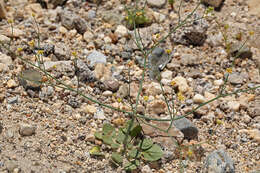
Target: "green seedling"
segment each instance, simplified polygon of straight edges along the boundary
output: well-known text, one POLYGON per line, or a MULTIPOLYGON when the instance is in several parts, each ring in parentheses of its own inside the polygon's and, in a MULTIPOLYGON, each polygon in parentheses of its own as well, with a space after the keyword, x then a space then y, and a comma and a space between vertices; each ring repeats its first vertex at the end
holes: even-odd
MULTIPOLYGON (((161 159, 163 152, 160 146, 156 144, 154 144, 152 140, 147 138, 143 138, 142 133, 142 127, 138 123, 134 123, 131 127, 129 133, 127 133, 130 123, 130 121, 127 121, 124 127, 120 128, 116 128, 109 124, 104 124, 101 132, 96 132, 95 137, 100 140, 106 145, 110 146, 112 150, 111 161, 114 165, 119 166, 123 166, 125 170, 131 171, 136 169, 140 165, 140 161, 151 162, 161 159), (124 147, 124 141, 127 135, 128 136, 127 140, 126 147, 124 147), (124 148, 126 148, 126 151, 124 155, 124 148)), ((91 151, 90 150, 91 155, 101 155, 100 148, 93 147, 91 151)))
POLYGON ((136 28, 143 27, 150 25, 152 20, 147 16, 145 11, 143 10, 133 10, 135 11, 127 10, 128 14, 125 19, 126 20, 126 24, 127 28, 130 28, 128 29, 133 30, 136 26, 136 28))

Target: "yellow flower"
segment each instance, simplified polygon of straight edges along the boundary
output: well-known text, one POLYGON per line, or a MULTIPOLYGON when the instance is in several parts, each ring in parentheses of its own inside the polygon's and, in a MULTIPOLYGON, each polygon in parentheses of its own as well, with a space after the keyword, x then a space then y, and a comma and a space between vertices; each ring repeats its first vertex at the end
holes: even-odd
POLYGON ((249 31, 249 34, 250 36, 254 35, 254 31, 249 31))
POLYGON ((173 51, 169 49, 166 49, 166 53, 169 54, 173 51))
POLYGON ((127 16, 124 18, 127 20, 130 18, 127 16))
POLYGON ((227 68, 226 71, 227 72, 230 74, 232 73, 232 68, 227 68))
POLYGON ((14 22, 13 19, 9 19, 6 21, 10 24, 14 22))
POLYGON ((224 28, 226 31, 229 27, 229 25, 227 24, 226 25, 225 23, 224 28))
POLYGON ((193 153, 193 152, 190 148, 187 153, 188 157, 192 157, 193 153))
POLYGON ((224 124, 223 123, 221 120, 217 119, 216 122, 217 126, 218 125, 224 124))
POLYGON ((171 81, 170 85, 171 83, 171 86, 175 86, 176 84, 176 82, 175 81, 171 81))
POLYGON ((147 96, 143 96, 143 100, 146 101, 148 101, 149 97, 147 96))
POLYGON ((17 48, 17 52, 19 52, 23 51, 23 48, 19 48, 21 47, 17 48))
POLYGON ((52 68, 56 69, 58 67, 55 65, 53 65, 52 68))
POLYGON ((37 53, 39 55, 41 55, 45 52, 42 50, 38 50, 37 53))
POLYGON ((136 12, 136 16, 140 16, 144 14, 143 13, 141 10, 140 12, 136 12))
POLYGON ((73 51, 72 54, 75 58, 77 56, 77 52, 75 51, 73 51))
POLYGON ((129 68, 130 67, 133 65, 133 61, 129 61, 128 64, 129 68))
POLYGON ((31 17, 35 17, 35 13, 30 14, 33 16, 31 17))
POLYGON ((35 43, 34 40, 31 40, 28 44, 31 46, 29 47, 34 47, 35 43))
POLYGON ((119 103, 123 101, 122 100, 119 96, 119 98, 117 98, 117 102, 119 103))
POLYGON ((160 36, 160 34, 158 32, 156 35, 155 33, 155 38, 157 38, 157 40, 160 36))
POLYGON ((183 101, 185 100, 185 98, 181 92, 178 92, 177 94, 178 100, 183 101))

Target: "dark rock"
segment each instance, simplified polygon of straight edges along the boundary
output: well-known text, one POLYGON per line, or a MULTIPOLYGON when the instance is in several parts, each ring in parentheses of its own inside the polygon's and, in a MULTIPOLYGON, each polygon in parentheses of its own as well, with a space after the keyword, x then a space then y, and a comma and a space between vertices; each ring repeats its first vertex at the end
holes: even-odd
POLYGON ((206 33, 208 26, 208 24, 206 20, 204 19, 199 19, 199 20, 197 19, 201 17, 197 15, 195 13, 191 19, 194 22, 188 22, 188 24, 181 28, 182 29, 177 30, 175 34, 173 34, 172 41, 178 44, 188 45, 201 46, 205 41, 207 37, 206 33))
POLYGON ((230 54, 232 57, 245 58, 250 58, 252 57, 252 53, 248 45, 244 44, 243 46, 243 43, 234 43, 233 45, 232 43, 230 50, 230 54))
POLYGON ((0 123, 0 134, 1 134, 3 130, 3 126, 1 122, 0 123))
POLYGON ((219 8, 223 2, 223 0, 202 0, 201 2, 207 5, 209 5, 216 8, 219 8))
POLYGON ((151 79, 158 79, 156 78, 160 77, 160 71, 164 69, 167 64, 171 61, 172 55, 167 54, 164 50, 165 49, 159 48, 161 47, 156 47, 152 52, 152 54, 148 57, 149 75, 151 79))
POLYGON ((218 150, 214 151, 207 156, 204 163, 204 172, 207 173, 212 173, 210 172, 219 173, 235 173, 235 168, 234 164, 232 160, 224 150, 218 150))
POLYGON ((87 22, 83 19, 79 17, 78 17, 76 18, 75 18, 73 22, 74 24, 75 29, 76 29, 79 34, 84 34, 85 33, 87 29, 87 25, 86 24, 87 22))
POLYGON ((77 60, 77 63, 76 61, 77 66, 76 75, 78 76, 80 81, 85 82, 92 82, 96 81, 95 75, 94 74, 88 67, 86 63, 85 63, 81 60, 77 60))
POLYGON ((18 102, 18 96, 14 96, 16 97, 7 98, 8 105, 9 104, 13 104, 18 102))
POLYGON ((176 120, 173 121, 174 126, 178 129, 184 134, 184 138, 189 139, 196 139, 198 135, 198 130, 196 126, 188 119, 184 117, 183 118, 176 120))
POLYGON ((54 9, 55 8, 58 6, 64 6, 68 0, 49 0, 49 3, 53 5, 54 9))

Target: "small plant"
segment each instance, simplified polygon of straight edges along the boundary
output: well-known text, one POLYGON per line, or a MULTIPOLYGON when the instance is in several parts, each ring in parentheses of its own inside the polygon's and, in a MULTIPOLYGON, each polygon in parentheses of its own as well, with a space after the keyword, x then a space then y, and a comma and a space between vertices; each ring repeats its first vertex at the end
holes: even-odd
MULTIPOLYGON (((131 125, 131 121, 127 121, 124 127, 118 128, 113 127, 111 124, 104 124, 101 132, 96 132, 95 137, 100 140, 105 144, 111 147, 112 150, 111 161, 114 165, 119 166, 123 166, 125 170, 131 171, 137 169, 140 164, 140 161, 151 162, 161 159, 163 152, 160 146, 156 144, 154 144, 152 140, 148 138, 144 138, 142 134, 142 127, 138 123, 134 123, 134 125, 131 125), (129 126, 130 127, 129 134, 128 132, 129 126), (126 146, 124 144, 126 140, 126 146)), ((91 155, 97 156, 102 155, 102 153, 99 148, 100 147, 96 146, 90 151, 91 155)))
POLYGON ((147 26, 152 23, 150 22, 152 21, 148 16, 145 11, 146 10, 141 9, 139 10, 127 10, 128 15, 125 17, 126 21, 126 25, 129 29, 133 30, 135 26, 136 27, 142 27, 147 26))

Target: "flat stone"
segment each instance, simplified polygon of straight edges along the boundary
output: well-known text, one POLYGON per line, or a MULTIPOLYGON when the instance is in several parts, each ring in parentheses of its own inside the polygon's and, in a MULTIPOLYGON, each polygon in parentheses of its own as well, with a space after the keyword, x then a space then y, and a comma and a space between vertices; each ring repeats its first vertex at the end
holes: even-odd
POLYGON ((0 54, 0 63, 2 63, 7 65, 11 65, 13 62, 11 57, 7 55, 3 54, 0 54))
POLYGON ((117 26, 117 27, 115 31, 115 35, 116 34, 120 37, 126 36, 128 34, 128 30, 125 26, 121 25, 117 26))
POLYGON ((29 124, 20 124, 19 132, 21 136, 32 136, 34 133, 35 135, 36 127, 29 124))
POLYGON ((128 96, 129 94, 129 89, 128 84, 124 84, 120 86, 117 92, 117 97, 120 98, 124 98, 128 96))
POLYGON ((94 36, 95 35, 91 33, 93 32, 87 31, 86 31, 83 36, 84 40, 87 42, 93 41, 94 36))
POLYGON ((35 70, 24 70, 26 71, 22 71, 20 75, 19 74, 18 78, 20 85, 22 85, 26 90, 30 89, 33 90, 39 90, 41 85, 40 81, 42 80, 42 74, 39 72, 35 70))
POLYGON ((119 88, 119 82, 115 79, 111 78, 110 80, 105 80, 103 83, 105 87, 105 90, 109 90, 113 92, 116 92, 119 88))
POLYGON ((206 157, 204 164, 204 169, 205 173, 235 173, 235 168, 234 163, 228 154, 223 150, 216 150, 212 152, 206 157))
POLYGON ((183 118, 176 120, 173 121, 174 126, 178 129, 184 134, 184 138, 189 139, 196 139, 198 135, 198 128, 188 119, 184 117, 183 118))
POLYGON ((163 71, 161 74, 162 79, 165 79, 172 80, 172 76, 173 72, 169 70, 165 70, 167 71, 163 71))
POLYGON ((241 104, 237 101, 229 101, 227 105, 228 105, 229 109, 233 110, 234 111, 239 111, 240 105, 241 104))
POLYGON ((199 61, 198 57, 191 54, 182 54, 181 57, 181 61, 180 61, 182 65, 186 65, 185 66, 189 65, 189 66, 198 64, 199 62, 199 61))
POLYGON ((166 0, 147 0, 147 2, 150 7, 161 8, 166 4, 166 0))
POLYGON ((238 73, 234 72, 235 73, 230 74, 228 79, 230 83, 235 85, 242 84, 243 84, 243 82, 244 78, 238 73))
POLYGON ((83 107, 82 108, 84 113, 87 113, 93 115, 97 112, 97 108, 95 106, 91 105, 83 105, 83 107))
POLYGON ((164 113, 165 113, 166 103, 164 101, 160 100, 155 100, 151 102, 148 106, 148 110, 152 113, 158 115, 164 113))
POLYGON ((107 62, 107 58, 104 54, 99 52, 95 50, 91 52, 92 53, 88 55, 87 58, 88 61, 90 66, 93 67, 94 67, 95 64, 100 63, 106 64, 107 62))
POLYGON ((156 95, 160 95, 162 92, 160 84, 156 82, 151 82, 148 86, 147 84, 147 89, 145 91, 146 94, 149 95, 155 96, 156 95))
POLYGON ((203 2, 204 4, 212 6, 216 8, 219 8, 223 1, 224 0, 202 0, 202 4, 203 2))

